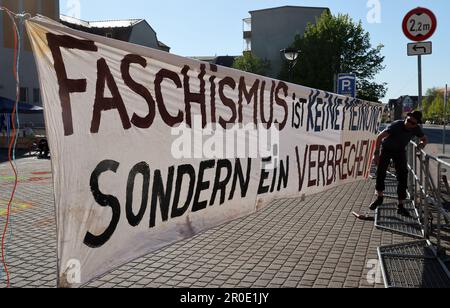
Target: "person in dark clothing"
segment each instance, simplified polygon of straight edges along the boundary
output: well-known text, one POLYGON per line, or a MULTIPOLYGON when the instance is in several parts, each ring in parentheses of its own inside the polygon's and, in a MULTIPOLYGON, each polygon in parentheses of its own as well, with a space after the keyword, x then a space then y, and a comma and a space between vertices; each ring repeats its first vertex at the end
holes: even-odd
POLYGON ((5 116, 2 114, 0 114, 0 133, 4 132, 3 131, 3 128, 6 127, 5 122, 5 116))
POLYGON ((49 156, 49 148, 48 143, 46 138, 40 140, 38 145, 39 153, 38 158, 47 159, 49 156))
POLYGON ((8 127, 6 123, 7 122, 7 118, 9 118, 4 114, 0 114, 0 134, 4 135, 3 132, 4 129, 6 133, 8 131, 8 127))
POLYGON ((423 149, 428 143, 428 139, 423 132, 419 124, 422 124, 422 114, 419 110, 409 113, 405 121, 400 120, 393 123, 384 131, 378 136, 374 158, 374 162, 378 165, 377 174, 377 183, 376 187, 378 199, 370 205, 370 210, 375 210, 384 203, 384 199, 385 181, 388 168, 392 159, 395 166, 398 183, 397 193, 399 202, 398 207, 398 213, 401 215, 409 215, 404 206, 407 198, 407 184, 408 178, 407 157, 406 153, 408 144, 415 137, 420 138, 419 148, 423 149))

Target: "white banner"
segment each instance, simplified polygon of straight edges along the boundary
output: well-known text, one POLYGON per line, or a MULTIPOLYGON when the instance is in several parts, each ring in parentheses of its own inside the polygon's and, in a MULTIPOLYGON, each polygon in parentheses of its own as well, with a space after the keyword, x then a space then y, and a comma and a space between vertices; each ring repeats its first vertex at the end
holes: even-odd
POLYGON ((65 287, 79 286, 131 260, 208 229, 255 212, 278 198, 302 197, 344 184, 367 178, 376 136, 381 120, 382 106, 205 63, 155 50, 74 30, 43 17, 36 17, 26 22, 37 62, 44 105, 47 130, 51 150, 57 220, 59 285, 65 287))

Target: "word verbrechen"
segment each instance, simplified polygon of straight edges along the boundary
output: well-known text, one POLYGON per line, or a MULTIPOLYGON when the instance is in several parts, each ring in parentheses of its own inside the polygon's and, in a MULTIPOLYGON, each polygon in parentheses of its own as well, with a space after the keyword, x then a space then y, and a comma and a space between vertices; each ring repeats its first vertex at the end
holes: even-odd
POLYGON ((375 141, 366 140, 355 143, 349 142, 342 144, 326 146, 322 145, 307 145, 301 156, 299 147, 295 147, 299 180, 299 192, 302 192, 305 188, 314 187, 327 187, 337 182, 346 180, 352 178, 362 178, 366 177, 369 169, 371 160, 369 155, 373 154, 374 146, 375 141))

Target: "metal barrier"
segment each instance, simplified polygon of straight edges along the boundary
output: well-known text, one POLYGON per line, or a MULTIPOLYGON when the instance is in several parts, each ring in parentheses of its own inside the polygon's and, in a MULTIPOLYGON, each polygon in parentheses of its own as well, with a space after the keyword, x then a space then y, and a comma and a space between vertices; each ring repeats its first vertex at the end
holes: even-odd
POLYGON ((436 228, 436 234, 438 253, 443 252, 442 241, 442 228, 449 225, 450 220, 450 216, 444 207, 445 201, 443 197, 442 192, 449 184, 442 181, 442 172, 444 167, 450 170, 450 164, 443 159, 450 159, 450 157, 443 156, 435 157, 428 154, 423 150, 419 148, 416 143, 411 142, 408 148, 409 190, 409 196, 418 211, 421 221, 423 225, 425 238, 429 239, 433 232, 434 225, 436 228), (437 221, 436 224, 433 224, 435 217, 437 221), (443 219, 447 225, 442 223, 443 219))
MULTIPOLYGON (((446 191, 450 195, 449 183, 441 181, 443 168, 450 170, 450 163, 443 160, 450 158, 445 156, 435 157, 428 154, 418 147, 417 143, 411 142, 408 148, 409 190, 411 209, 415 214, 409 220, 400 218, 391 213, 389 205, 385 205, 377 210, 377 217, 389 218, 397 224, 391 223, 398 228, 390 228, 388 223, 376 224, 378 228, 390 231, 400 231, 405 236, 426 238, 420 241, 377 248, 384 280, 386 288, 450 288, 450 272, 445 249, 442 244, 442 230, 449 227, 450 217, 444 206, 445 202, 442 191, 446 191), (431 235, 436 235, 437 243, 433 244, 430 239, 431 235), (412 227, 422 232, 410 232, 412 227), (399 225, 403 225, 403 230, 398 229, 399 225), (447 225, 443 224, 443 219, 447 225), (415 219, 416 223, 412 224, 415 219)), ((384 222, 390 222, 386 218, 384 222)))

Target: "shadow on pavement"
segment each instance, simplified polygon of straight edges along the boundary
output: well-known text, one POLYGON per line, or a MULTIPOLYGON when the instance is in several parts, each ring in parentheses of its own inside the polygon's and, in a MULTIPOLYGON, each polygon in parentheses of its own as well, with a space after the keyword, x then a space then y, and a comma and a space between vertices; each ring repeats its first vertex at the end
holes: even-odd
MULTIPOLYGON (((15 155, 17 160, 30 157, 29 155, 29 151, 23 150, 16 150, 16 151, 15 155)), ((8 156, 8 150, 6 149, 0 149, 0 164, 3 163, 7 162, 9 161, 8 156)))

